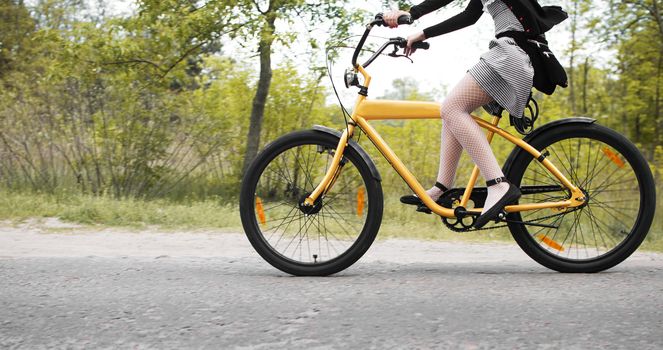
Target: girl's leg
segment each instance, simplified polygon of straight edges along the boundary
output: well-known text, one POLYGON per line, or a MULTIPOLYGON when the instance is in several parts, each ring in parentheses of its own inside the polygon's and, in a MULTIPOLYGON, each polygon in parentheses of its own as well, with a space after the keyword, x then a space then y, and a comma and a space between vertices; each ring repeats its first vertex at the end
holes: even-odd
MULTIPOLYGON (((441 135, 440 158, 440 162, 437 179, 437 182, 441 184, 448 189, 452 188, 458 164, 462 151, 462 146, 456 139, 448 127, 443 124, 441 135)), ((434 185, 431 189, 427 190, 427 193, 433 200, 437 200, 442 194, 443 190, 434 185)))
MULTIPOLYGON (((456 86, 442 104, 441 113, 443 120, 443 129, 450 132, 443 131, 440 169, 438 175, 438 181, 446 186, 452 184, 460 154, 457 145, 461 145, 466 150, 480 170, 483 177, 488 180, 504 177, 503 173, 482 130, 469 113, 493 100, 476 82, 471 75, 467 74, 456 86), (449 136, 448 142, 445 136, 449 136), (444 154, 448 152, 448 156, 444 154)), ((500 199, 504 196, 509 189, 509 183, 502 182, 488 188, 488 193, 484 208, 484 212, 489 209, 500 199)))

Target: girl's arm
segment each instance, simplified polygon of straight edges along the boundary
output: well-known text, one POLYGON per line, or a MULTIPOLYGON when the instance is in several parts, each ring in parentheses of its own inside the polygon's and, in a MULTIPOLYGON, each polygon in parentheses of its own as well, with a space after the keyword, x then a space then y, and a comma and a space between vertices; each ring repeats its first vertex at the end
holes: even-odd
MULTIPOLYGON (((469 4, 463 12, 436 25, 427 28, 423 30, 425 38, 429 38, 449 33, 466 27, 476 23, 483 13, 483 5, 481 0, 470 0, 469 4)), ((430 0, 426 0, 425 2, 412 8, 410 13, 414 16, 416 15, 411 11, 415 8, 415 13, 418 13, 418 7, 427 3, 433 3, 436 1, 430 0)), ((449 1, 445 0, 437 2, 441 3, 449 3, 449 1)), ((432 8, 434 7, 426 7, 425 9, 432 8)), ((430 10, 433 11, 439 7, 430 10)))
POLYGON ((420 4, 411 7, 409 11, 395 10, 390 11, 384 14, 383 19, 384 17, 385 22, 389 27, 394 28, 398 27, 397 19, 402 15, 409 15, 415 20, 419 18, 424 15, 434 11, 452 2, 454 0, 426 0, 420 4))
POLYGON ((417 19, 429 13, 439 9, 445 6, 454 0, 426 0, 420 4, 411 7, 409 12, 413 19, 417 19))

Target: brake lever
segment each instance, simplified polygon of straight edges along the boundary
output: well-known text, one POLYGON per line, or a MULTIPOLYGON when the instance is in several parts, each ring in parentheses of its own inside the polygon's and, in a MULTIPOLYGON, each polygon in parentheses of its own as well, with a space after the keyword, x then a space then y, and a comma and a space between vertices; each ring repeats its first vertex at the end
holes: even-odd
POLYGON ((399 57, 403 57, 407 59, 412 63, 414 63, 413 60, 409 57, 405 55, 397 54, 397 53, 399 49, 396 45, 394 45, 394 49, 390 54, 389 52, 388 56, 397 58, 399 57))

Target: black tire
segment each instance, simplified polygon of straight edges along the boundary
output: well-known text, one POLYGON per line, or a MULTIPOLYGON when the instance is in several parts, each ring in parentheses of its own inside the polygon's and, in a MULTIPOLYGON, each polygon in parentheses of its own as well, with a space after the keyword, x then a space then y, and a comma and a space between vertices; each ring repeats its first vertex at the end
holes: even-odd
POLYGON ((324 175, 339 141, 337 136, 312 130, 289 133, 269 144, 250 165, 243 179, 240 196, 240 214, 244 231, 255 250, 270 264, 280 270, 293 275, 304 276, 324 276, 342 271, 360 259, 374 241, 380 226, 383 212, 383 197, 380 181, 372 176, 370 167, 355 149, 346 147, 342 161, 344 165, 336 182, 327 196, 316 202, 315 209, 299 206, 304 198, 313 191, 324 175))
MULTIPOLYGON (((548 158, 569 179, 584 190, 589 199, 587 205, 572 211, 558 212, 549 209, 509 214, 510 218, 517 221, 530 221, 557 226, 557 229, 508 223, 512 235, 521 248, 532 258, 544 266, 560 272, 593 273, 613 267, 629 257, 639 246, 647 235, 654 216, 655 206, 655 183, 648 164, 635 145, 619 133, 597 124, 575 123, 556 126, 535 137, 529 143, 543 153, 549 152, 548 158)), ((521 149, 516 149, 517 154, 505 168, 506 175, 513 183, 524 188, 528 186, 554 186, 560 184, 548 175, 541 163, 521 149)), ((560 186, 559 190, 549 191, 545 193, 525 195, 520 199, 520 203, 528 203, 569 199, 570 194, 560 186)))

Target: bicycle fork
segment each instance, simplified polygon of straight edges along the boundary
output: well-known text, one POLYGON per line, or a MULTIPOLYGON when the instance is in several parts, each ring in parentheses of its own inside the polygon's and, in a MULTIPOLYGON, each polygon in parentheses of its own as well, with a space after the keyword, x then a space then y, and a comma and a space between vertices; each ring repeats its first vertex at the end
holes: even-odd
POLYGON ((313 206, 317 199, 325 196, 327 192, 331 189, 340 175, 343 167, 342 161, 344 152, 348 144, 348 140, 352 137, 354 130, 354 125, 350 124, 342 134, 340 138, 329 168, 322 180, 315 189, 304 201, 304 205, 313 206))

